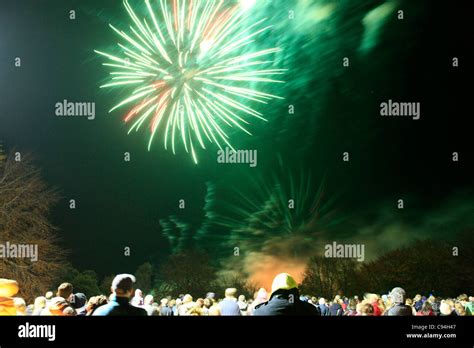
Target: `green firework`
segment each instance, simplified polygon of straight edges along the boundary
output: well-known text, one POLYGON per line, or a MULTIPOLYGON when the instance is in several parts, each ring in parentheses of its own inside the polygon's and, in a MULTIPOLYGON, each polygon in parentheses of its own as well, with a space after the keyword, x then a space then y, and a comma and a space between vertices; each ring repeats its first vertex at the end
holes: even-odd
POLYGON ((261 250, 266 241, 276 238, 298 238, 309 242, 316 240, 324 229, 330 228, 341 221, 334 219, 334 212, 332 208, 335 198, 325 197, 325 185, 324 180, 317 186, 309 173, 301 172, 296 176, 290 172, 279 176, 276 173, 273 177, 254 180, 250 193, 244 193, 236 189, 225 195, 233 198, 227 200, 226 204, 217 203, 213 206, 216 225, 230 230, 230 234, 227 238, 229 245, 241 245, 248 250, 256 251, 261 250))
POLYGON ((110 112, 127 106, 132 108, 126 113, 124 121, 131 124, 128 132, 137 131, 145 124, 149 127, 148 151, 159 132, 166 150, 171 145, 172 153, 176 153, 177 139, 181 140, 186 152, 192 155, 193 160, 197 164, 197 148, 206 149, 206 143, 214 143, 220 148, 227 146, 233 149, 228 132, 228 128, 235 128, 251 135, 246 127, 250 124, 249 119, 254 118, 267 121, 262 113, 255 109, 253 104, 267 104, 270 100, 284 98, 264 92, 265 85, 285 82, 275 77, 284 74, 285 69, 275 68, 274 55, 282 49, 275 47, 252 51, 253 43, 271 30, 272 25, 265 25, 266 18, 254 20, 248 8, 240 3, 211 0, 159 0, 151 4, 149 0, 145 0, 147 16, 141 19, 126 0, 124 5, 133 22, 128 33, 109 25, 124 41, 118 44, 121 53, 117 55, 94 51, 110 60, 102 65, 112 68, 110 81, 100 88, 125 88, 130 95, 111 108, 110 112))

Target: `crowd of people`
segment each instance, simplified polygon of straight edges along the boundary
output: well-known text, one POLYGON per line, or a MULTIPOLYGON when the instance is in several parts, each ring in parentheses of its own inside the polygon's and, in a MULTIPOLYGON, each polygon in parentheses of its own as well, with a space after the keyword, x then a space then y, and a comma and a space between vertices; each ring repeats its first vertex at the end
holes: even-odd
POLYGON ((20 287, 16 281, 7 279, 0 279, 0 315, 69 316, 181 316, 240 316, 285 315, 350 316, 472 316, 474 312, 474 296, 460 295, 456 298, 440 298, 432 295, 426 296, 418 294, 413 298, 408 298, 404 290, 397 286, 389 294, 381 295, 369 293, 360 298, 356 296, 350 298, 339 295, 330 300, 320 297, 300 295, 297 282, 287 273, 281 273, 274 278, 270 292, 262 288, 255 293, 252 299, 248 299, 243 295, 239 295, 236 288, 227 288, 222 298, 211 292, 200 298, 194 298, 189 293, 173 298, 169 296, 157 299, 151 294, 146 295, 139 289, 134 290, 135 276, 128 274, 119 274, 112 280, 110 296, 98 295, 88 299, 84 293, 74 293, 73 285, 69 283, 60 284, 55 294, 51 290, 43 296, 37 297, 32 304, 27 304, 23 298, 17 296, 20 287))

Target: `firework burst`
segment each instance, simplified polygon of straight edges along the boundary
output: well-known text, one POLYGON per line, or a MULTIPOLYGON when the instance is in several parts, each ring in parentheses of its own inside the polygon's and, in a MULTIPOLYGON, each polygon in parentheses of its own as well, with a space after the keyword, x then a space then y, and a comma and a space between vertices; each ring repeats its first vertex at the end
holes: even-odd
POLYGON ((329 197, 325 194, 325 179, 318 183, 311 179, 311 173, 301 170, 297 176, 284 170, 277 171, 270 176, 249 176, 250 186, 243 190, 235 186, 229 187, 225 185, 208 182, 206 195, 204 199, 203 214, 200 225, 194 227, 184 219, 174 215, 160 220, 161 231, 168 240, 173 252, 195 247, 206 250, 217 259, 226 259, 236 246, 240 247, 242 253, 262 252, 270 245, 274 247, 283 245, 295 255, 302 255, 309 250, 308 245, 316 242, 344 221, 346 217, 339 214, 334 207, 337 198, 333 196, 329 197))
POLYGON ((158 11, 146 0, 147 16, 141 20, 126 0, 124 5, 133 22, 128 33, 109 25, 124 41, 118 44, 121 54, 115 55, 99 51, 95 52, 108 58, 109 62, 102 64, 112 68, 111 80, 100 87, 125 88, 130 94, 111 109, 109 113, 121 107, 132 107, 123 119, 130 125, 129 132, 138 131, 143 124, 147 124, 150 132, 148 151, 157 133, 163 138, 165 150, 171 145, 172 153, 176 153, 177 138, 181 139, 185 150, 197 164, 196 147, 206 149, 206 143, 214 143, 221 149, 224 144, 234 150, 227 132, 229 128, 237 128, 250 135, 246 128, 250 123, 248 119, 255 118, 266 121, 262 113, 253 108, 251 103, 267 104, 270 100, 284 98, 261 91, 256 87, 270 83, 285 83, 275 77, 284 74, 285 69, 274 68, 274 55, 282 49, 277 47, 252 51, 252 44, 272 28, 264 24, 266 17, 249 25, 252 14, 238 3, 228 7, 223 0, 166 0, 156 1, 158 11))
POLYGON ((213 207, 216 212, 215 223, 230 230, 229 243, 233 245, 243 245, 250 250, 260 250, 269 239, 280 239, 290 241, 291 237, 303 242, 314 241, 319 237, 323 229, 329 228, 338 222, 334 217, 333 205, 334 199, 324 197, 324 179, 318 186, 313 182, 309 173, 300 172, 298 178, 288 172, 268 178, 254 179, 251 188, 251 193, 244 193, 236 189, 231 189, 232 193, 225 193, 230 197, 225 204, 217 204, 213 207))

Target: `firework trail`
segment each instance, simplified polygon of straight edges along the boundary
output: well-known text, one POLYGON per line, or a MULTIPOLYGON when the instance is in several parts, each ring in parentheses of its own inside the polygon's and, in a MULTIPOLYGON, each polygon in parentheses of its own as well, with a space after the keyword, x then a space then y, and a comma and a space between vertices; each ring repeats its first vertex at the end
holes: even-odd
POLYGON ((306 254, 308 243, 317 241, 345 219, 333 209, 335 197, 325 197, 325 180, 318 184, 313 181, 309 173, 302 171, 297 175, 287 172, 275 173, 270 177, 249 178, 251 185, 246 191, 235 187, 229 187, 208 182, 204 203, 201 224, 192 228, 188 224, 174 216, 160 220, 161 231, 167 238, 174 253, 189 248, 205 249, 217 259, 224 260, 231 255, 234 247, 238 246, 242 253, 265 252, 268 246, 276 250, 277 246, 282 251, 279 246, 284 245, 285 252, 297 257, 306 254))
POLYGON ((165 149, 171 144, 172 153, 176 153, 176 139, 180 138, 186 152, 191 153, 193 160, 197 163, 196 147, 206 148, 206 143, 214 143, 221 149, 224 144, 234 150, 227 132, 228 128, 237 128, 246 133, 252 135, 245 127, 250 124, 247 118, 256 118, 267 122, 262 113, 253 108, 250 103, 267 104, 270 100, 284 98, 261 91, 254 86, 270 83, 285 83, 273 76, 284 75, 285 69, 274 68, 273 56, 282 49, 277 47, 252 51, 252 44, 261 39, 261 35, 270 31, 273 26, 264 24, 267 18, 252 20, 252 13, 237 3, 232 6, 225 5, 223 0, 167 0, 156 1, 158 11, 146 0, 147 16, 141 20, 126 0, 124 5, 133 22, 128 33, 109 25, 124 41, 118 44, 122 54, 115 55, 98 51, 94 51, 110 60, 102 65, 112 67, 111 80, 100 88, 124 88, 130 91, 129 95, 112 108, 109 112, 125 106, 132 107, 123 119, 130 124, 129 132, 140 129, 143 124, 147 124, 150 132, 148 151, 157 133, 162 136, 165 149))
POLYGON ((159 222, 162 234, 166 237, 173 253, 177 253, 189 249, 197 248, 206 250, 219 249, 219 246, 224 244, 227 233, 221 229, 218 233, 210 228, 213 222, 217 217, 214 213, 211 208, 215 204, 216 194, 216 185, 210 182, 206 182, 206 194, 204 198, 204 205, 202 209, 203 216, 200 225, 195 226, 179 217, 175 215, 160 219, 159 222))
POLYGON ((260 251, 269 240, 285 240, 289 243, 293 240, 304 243, 317 239, 322 231, 339 223, 339 219, 335 219, 332 207, 335 200, 326 198, 324 194, 325 185, 324 180, 318 185, 314 184, 309 173, 302 172, 296 177, 291 173, 286 173, 282 178, 276 174, 270 178, 263 178, 259 180, 254 180, 251 193, 247 194, 237 190, 225 195, 230 197, 224 205, 219 201, 213 201, 216 203, 209 209, 214 209, 214 223, 231 231, 227 238, 229 245, 241 245, 245 250, 260 251))

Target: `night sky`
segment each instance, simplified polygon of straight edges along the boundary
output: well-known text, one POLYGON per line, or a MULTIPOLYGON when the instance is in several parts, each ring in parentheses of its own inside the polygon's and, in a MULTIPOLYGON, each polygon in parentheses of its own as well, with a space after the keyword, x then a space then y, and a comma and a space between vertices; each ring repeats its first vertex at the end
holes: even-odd
MULTIPOLYGON (((278 58, 282 67, 289 69, 285 85, 271 88, 287 99, 272 102, 262 110, 269 122, 251 121, 252 137, 233 133, 233 139, 239 148, 259 150, 257 168, 241 165, 217 164, 215 146, 199 152, 200 159, 197 165, 181 150, 176 156, 158 144, 147 151, 148 137, 142 132, 127 135, 127 127, 122 120, 123 110, 109 114, 108 110, 120 100, 120 90, 98 90, 108 74, 94 48, 107 51, 120 40, 107 23, 124 29, 129 20, 121 1, 2 0, 0 7, 0 139, 6 149, 33 153, 46 181, 60 191, 62 199, 54 210, 52 217, 75 268, 95 270, 102 274, 133 270, 144 261, 158 262, 171 251, 166 239, 160 232, 159 220, 174 214, 196 226, 202 220, 206 182, 245 189, 248 176, 269 176, 275 171, 280 157, 285 168, 291 171, 308 170, 317 180, 326 177, 326 194, 336 196, 337 211, 349 218, 347 228, 341 235, 357 238, 359 230, 383 224, 385 213, 391 209, 389 225, 399 221, 421 231, 419 236, 446 237, 472 223, 473 194, 471 109, 472 74, 472 21, 461 19, 466 1, 399 1, 395 9, 404 9, 404 19, 398 21, 395 10, 381 25, 373 47, 361 52, 361 44, 368 33, 362 19, 384 1, 272 1, 257 5, 256 16, 268 16, 275 26, 266 39, 255 44, 277 43, 284 51, 278 58), (379 115, 379 104, 387 99, 421 103, 421 117, 418 121, 403 117, 385 118, 379 115), (96 119, 55 117, 55 104, 64 100, 96 102, 96 119), (454 216, 452 229, 427 231, 426 219, 444 214, 454 216), (286 24, 285 19, 290 9, 296 9, 297 24, 286 24), (403 212, 396 212, 396 200, 404 197, 406 208, 403 212), (186 199, 186 210, 178 210, 178 199, 186 199), (68 199, 76 199, 77 209, 69 210, 68 199), (132 248, 130 257, 122 256, 125 245, 132 248), (350 162, 342 162, 343 151, 350 152, 350 162), (451 161, 453 151, 459 152, 460 162, 451 161), (342 67, 343 57, 350 57, 350 67, 342 67), (123 162, 124 152, 131 152, 131 162, 123 162), (288 115, 288 104, 295 105, 295 115, 288 115), (459 57, 459 67, 452 67, 452 57, 459 57), (69 20, 70 9, 76 10, 76 20, 69 20), (15 57, 21 57, 21 67, 15 67, 15 57), (455 214, 468 206, 466 216, 455 214)), ((383 232, 374 228, 373 235, 383 232)))

